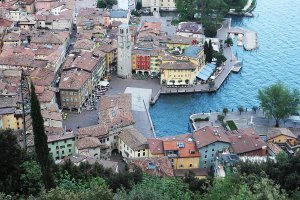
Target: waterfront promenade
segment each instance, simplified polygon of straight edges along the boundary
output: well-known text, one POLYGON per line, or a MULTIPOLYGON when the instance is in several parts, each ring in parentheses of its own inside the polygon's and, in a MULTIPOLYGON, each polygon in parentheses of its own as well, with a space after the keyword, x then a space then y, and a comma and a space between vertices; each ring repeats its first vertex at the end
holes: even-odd
MULTIPOLYGON (((189 93, 210 92, 214 92, 218 90, 222 85, 225 81, 231 72, 234 66, 238 61, 236 57, 234 55, 232 51, 232 49, 233 48, 225 46, 223 52, 224 50, 224 55, 227 59, 225 63, 226 64, 222 66, 223 69, 221 73, 215 78, 213 87, 210 87, 208 83, 204 84, 199 84, 194 86, 188 87, 183 87, 171 88, 164 86, 161 87, 160 93, 162 94, 183 93, 189 93)), ((222 27, 218 30, 217 35, 218 39, 225 41, 227 37, 230 30, 232 30, 230 27, 230 20, 226 19, 222 22, 222 27)))

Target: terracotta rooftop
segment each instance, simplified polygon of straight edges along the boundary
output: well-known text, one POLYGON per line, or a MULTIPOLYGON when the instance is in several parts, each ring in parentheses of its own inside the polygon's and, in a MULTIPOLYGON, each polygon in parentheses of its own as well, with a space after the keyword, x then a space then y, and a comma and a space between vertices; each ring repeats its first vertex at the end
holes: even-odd
POLYGON ((91 76, 91 74, 92 73, 81 70, 82 71, 78 71, 75 69, 76 70, 63 71, 59 85, 59 89, 72 90, 79 90, 84 84, 91 76))
POLYGON ((48 90, 45 90, 42 94, 38 96, 39 101, 42 103, 50 103, 55 97, 55 92, 52 91, 47 89, 48 90))
POLYGON ((52 70, 45 68, 36 68, 35 70, 31 72, 30 77, 34 85, 41 86, 46 86, 46 87, 50 86, 53 81, 55 78, 55 74, 52 70))
POLYGON ((13 107, 17 107, 18 98, 17 96, 11 97, 4 96, 0 96, 0 108, 13 107))
POLYGON ((276 155, 280 153, 280 152, 284 152, 278 145, 270 142, 270 143, 267 144, 268 149, 269 147, 268 152, 271 151, 276 155))
POLYGON ((84 17, 82 16, 89 17, 95 17, 100 16, 105 17, 109 17, 109 14, 105 11, 102 10, 98 8, 81 8, 78 13, 77 17, 84 17))
POLYGON ((160 35, 161 27, 161 22, 145 22, 142 27, 141 26, 140 32, 147 31, 149 31, 158 35, 159 33, 160 35))
POLYGON ((147 140, 146 139, 137 129, 133 128, 126 128, 125 130, 124 128, 118 136, 123 142, 133 150, 135 151, 143 149, 145 149, 145 145, 147 144, 147 140))
MULTIPOLYGON (((60 135, 67 134, 62 127, 53 127, 46 126, 44 127, 45 129, 45 133, 48 135, 46 136, 53 135, 60 135)), ((30 117, 30 119, 29 120, 26 116, 26 124, 28 119, 30 123, 32 122, 30 117)))
POLYGON ((178 156, 179 158, 184 157, 200 157, 199 151, 198 150, 194 142, 193 141, 179 140, 176 140, 172 141, 163 141, 163 145, 164 151, 171 150, 179 151, 178 152, 178 156), (180 146, 181 145, 183 146, 180 146))
MULTIPOLYGON (((267 145, 255 132, 252 128, 248 128, 250 129, 246 129, 242 130, 241 129, 237 130, 240 132, 236 133, 227 134, 229 135, 227 136, 231 143, 230 147, 233 151, 234 153, 239 154, 245 153, 253 151, 262 149, 264 146, 266 149, 267 145)), ((226 132, 229 133, 231 132, 226 132)))
POLYGON ((201 148, 213 143, 218 142, 230 143, 230 140, 228 139, 226 134, 219 128, 206 126, 207 127, 202 128, 198 130, 193 133, 193 136, 196 142, 197 147, 200 148, 201 148))
POLYGON ((81 40, 77 40, 74 45, 74 49, 81 49, 88 50, 92 50, 95 44, 92 40, 86 39, 79 39, 81 40))
POLYGON ((13 23, 12 21, 2 18, 0 18, 0 27, 11 27, 13 23))
POLYGON ((202 25, 200 24, 195 23, 197 22, 182 22, 178 24, 177 29, 176 31, 179 32, 189 33, 198 34, 203 34, 203 32, 202 25))
POLYGON ((167 43, 176 44, 181 44, 192 45, 192 43, 194 39, 194 38, 185 37, 181 36, 179 36, 175 35, 177 36, 168 37, 167 39, 167 43))
POLYGON ((297 139, 297 138, 289 129, 285 128, 270 128, 268 131, 268 140, 269 140, 276 137, 280 135, 283 135, 297 139))
POLYGON ((48 138, 47 141, 49 143, 51 142, 65 140, 75 138, 74 134, 72 133, 66 133, 64 134, 48 135, 47 138, 48 138))
POLYGON ((91 52, 82 52, 79 56, 75 58, 74 62, 68 67, 75 68, 73 67, 83 69, 89 72, 93 72, 93 71, 97 66, 99 62, 99 58, 95 57, 91 52))
POLYGON ((78 150, 90 148, 94 148, 102 146, 102 144, 100 142, 98 138, 94 137, 86 137, 82 138, 76 141, 76 146, 78 150))
POLYGON ((170 177, 174 176, 174 175, 171 163, 168 157, 154 157, 150 158, 144 157, 146 158, 126 158, 127 163, 128 163, 131 168, 135 167, 139 167, 143 172, 148 174, 151 175, 162 176, 166 176, 170 177))
POLYGON ((196 65, 194 65, 194 64, 190 62, 185 62, 180 61, 172 63, 170 62, 162 64, 161 69, 177 70, 179 69, 194 70, 196 69, 196 65))
POLYGON ((106 53, 112 52, 112 51, 116 50, 116 47, 112 45, 105 44, 101 43, 103 44, 99 44, 101 45, 97 48, 100 50, 106 53))
POLYGON ((81 128, 80 127, 76 133, 78 138, 89 137, 95 137, 100 138, 107 135, 108 133, 108 132, 107 128, 103 125, 99 124, 101 125, 98 125, 92 126, 81 128))
POLYGON ((98 113, 100 121, 100 124, 104 124, 108 129, 110 129, 116 126, 121 127, 129 126, 130 125, 134 124, 134 121, 133 116, 131 110, 132 105, 131 98, 131 94, 120 94, 122 95, 110 96, 106 96, 106 95, 101 97, 99 107, 99 113, 98 113))
POLYGON ((62 117, 60 113, 47 110, 41 110, 42 117, 45 119, 49 119, 59 121, 63 121, 62 117))
POLYGON ((149 148, 150 151, 152 155, 157 154, 163 154, 164 152, 163 145, 163 141, 160 139, 152 138, 148 138, 147 141, 149 148))
POLYGON ((31 39, 31 43, 34 44, 44 44, 49 45, 47 44, 56 45, 60 45, 64 43, 67 39, 69 36, 69 32, 65 31, 61 32, 41 31, 36 31, 31 39))

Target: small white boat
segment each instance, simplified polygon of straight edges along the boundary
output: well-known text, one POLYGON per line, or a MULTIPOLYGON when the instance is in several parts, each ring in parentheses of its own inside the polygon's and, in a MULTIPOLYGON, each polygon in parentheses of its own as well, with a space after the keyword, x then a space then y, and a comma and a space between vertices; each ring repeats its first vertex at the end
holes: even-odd
POLYGON ((238 40, 237 42, 237 46, 243 46, 243 44, 242 40, 238 40))

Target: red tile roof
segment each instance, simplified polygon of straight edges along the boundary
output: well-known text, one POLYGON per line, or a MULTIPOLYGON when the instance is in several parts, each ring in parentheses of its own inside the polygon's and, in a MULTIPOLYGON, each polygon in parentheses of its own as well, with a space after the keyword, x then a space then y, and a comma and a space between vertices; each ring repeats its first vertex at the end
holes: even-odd
POLYGON ((104 145, 100 143, 99 139, 95 137, 86 137, 82 138, 76 141, 76 145, 77 149, 82 150, 80 149, 94 148, 102 146, 104 146, 104 145))
POLYGON ((238 132, 239 133, 227 132, 229 134, 228 137, 231 143, 231 146, 230 146, 234 153, 239 154, 245 153, 262 149, 264 146, 266 149, 267 145, 255 132, 252 128, 248 128, 250 129, 245 129, 243 130, 239 129, 238 132))
POLYGON ((140 168, 143 172, 151 175, 162 176, 167 176, 171 177, 174 176, 174 175, 171 163, 168 157, 155 157, 149 158, 145 157, 147 158, 125 158, 131 169, 132 168, 136 166, 140 168))
POLYGON ((194 142, 187 141, 181 140, 175 140, 171 141, 163 141, 163 145, 164 151, 171 150, 177 150, 178 152, 178 157, 200 157, 199 151, 198 150, 194 142), (183 147, 179 147, 180 142, 182 145, 183 143, 183 147))
POLYGON ((90 77, 91 79, 91 74, 92 73, 81 70, 81 71, 74 70, 71 70, 67 71, 63 71, 59 85, 59 89, 72 90, 79 90, 90 77))
POLYGON ((196 131, 195 131, 193 135, 196 142, 198 148, 201 148, 213 143, 218 142, 230 143, 230 140, 228 139, 226 134, 219 128, 211 127, 207 126, 203 128, 196 131))
POLYGON ((152 155, 153 154, 162 154, 164 153, 163 148, 163 141, 160 139, 151 138, 147 139, 147 140, 149 147, 149 149, 152 155))
POLYGON ((13 23, 12 21, 2 18, 0 18, 0 27, 11 27, 13 23))

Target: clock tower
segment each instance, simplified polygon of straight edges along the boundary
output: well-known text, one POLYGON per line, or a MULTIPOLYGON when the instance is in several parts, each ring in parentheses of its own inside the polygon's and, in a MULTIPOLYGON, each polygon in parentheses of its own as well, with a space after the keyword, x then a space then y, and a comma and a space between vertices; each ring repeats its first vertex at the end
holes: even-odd
POLYGON ((131 38, 129 30, 129 26, 125 24, 123 24, 119 26, 118 35, 118 50, 117 48, 118 56, 117 75, 123 78, 131 78, 132 73, 131 60, 131 38))

